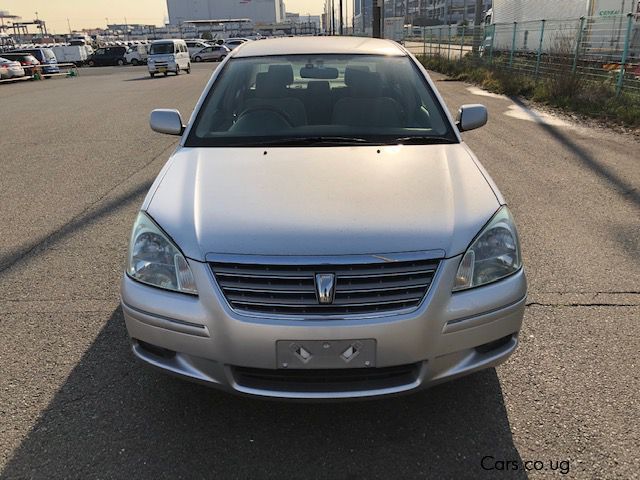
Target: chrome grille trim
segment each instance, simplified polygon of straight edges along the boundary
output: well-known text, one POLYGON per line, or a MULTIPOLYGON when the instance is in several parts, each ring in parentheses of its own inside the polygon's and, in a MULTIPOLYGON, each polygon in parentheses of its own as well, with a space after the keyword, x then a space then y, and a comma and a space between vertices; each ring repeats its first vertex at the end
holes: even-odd
POLYGON ((264 257, 244 256, 213 258, 207 256, 214 277, 231 309, 239 313, 267 317, 303 317, 307 319, 384 316, 408 312, 418 308, 430 288, 440 262, 439 258, 434 258, 434 252, 411 252, 400 254, 349 256, 347 261, 342 257, 266 257, 275 263, 265 263, 264 257), (316 273, 334 273, 336 277, 334 302, 330 304, 320 304, 316 296, 315 277, 316 273))

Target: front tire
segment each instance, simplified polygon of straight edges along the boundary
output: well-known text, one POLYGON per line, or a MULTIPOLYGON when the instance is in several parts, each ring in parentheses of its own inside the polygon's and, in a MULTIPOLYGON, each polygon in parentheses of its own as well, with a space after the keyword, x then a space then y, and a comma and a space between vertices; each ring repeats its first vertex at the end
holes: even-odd
POLYGON ((88 64, 90 67, 94 67, 96 65, 94 60, 90 60, 89 59, 88 64))
POLYGON ((150 77, 153 78, 155 77, 155 73, 151 73, 150 71, 150 77))
POLYGON ((126 62, 122 59, 118 59, 117 61, 117 65, 119 66, 123 66, 125 63, 126 62))
POLYGON ((134 58, 131 62, 133 66, 137 66, 139 65, 139 61, 138 60, 134 58))
POLYGON ((189 63, 187 68, 186 70, 187 74, 191 74, 191 63, 189 63))
POLYGON ((199 56, 197 56, 193 59, 198 63, 202 62, 202 58, 199 56))

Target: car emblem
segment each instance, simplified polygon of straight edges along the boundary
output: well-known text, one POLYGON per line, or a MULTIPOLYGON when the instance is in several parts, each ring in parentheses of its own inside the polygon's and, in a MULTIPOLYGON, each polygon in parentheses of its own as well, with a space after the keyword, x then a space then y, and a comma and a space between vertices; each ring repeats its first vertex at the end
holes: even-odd
POLYGON ((315 274, 315 284, 317 297, 320 304, 329 304, 333 303, 335 290, 335 274, 331 273, 324 273, 320 274, 315 274))

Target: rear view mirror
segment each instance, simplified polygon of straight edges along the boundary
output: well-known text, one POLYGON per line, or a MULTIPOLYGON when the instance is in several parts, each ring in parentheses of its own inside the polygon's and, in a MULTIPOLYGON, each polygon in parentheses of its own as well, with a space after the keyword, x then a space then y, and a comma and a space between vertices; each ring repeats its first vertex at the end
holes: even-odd
POLYGON ((151 112, 150 119, 150 125, 151 129, 159 133, 181 136, 185 128, 182 122, 181 114, 177 110, 169 109, 156 109, 151 112))
POLYGON ((324 80, 337 79, 339 75, 338 69, 329 67, 321 67, 307 66, 300 69, 300 77, 307 79, 319 79, 324 80))
POLYGON ((470 131, 484 126, 488 120, 488 113, 486 108, 484 105, 476 104, 470 104, 461 106, 458 112, 458 120, 456 124, 460 132, 470 131))

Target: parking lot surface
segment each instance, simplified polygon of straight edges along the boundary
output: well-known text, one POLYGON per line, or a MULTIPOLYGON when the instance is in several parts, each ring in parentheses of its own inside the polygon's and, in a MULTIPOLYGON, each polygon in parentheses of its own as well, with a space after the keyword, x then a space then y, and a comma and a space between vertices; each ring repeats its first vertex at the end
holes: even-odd
POLYGON ((148 187, 177 143, 175 138, 150 132, 147 115, 154 108, 178 108, 187 118, 216 64, 196 65, 192 74, 149 79, 144 67, 81 69, 79 77, 1 85, 2 122, 0 144, 0 465, 2 478, 480 478, 520 478, 546 476, 573 478, 640 478, 640 404, 640 187, 639 142, 634 138, 532 111, 519 103, 437 77, 437 85, 452 111, 464 103, 485 103, 491 113, 488 126, 464 136, 506 196, 518 223, 531 290, 519 350, 505 365, 415 395, 365 402, 309 404, 271 402, 232 396, 144 369, 132 357, 117 296, 131 225, 148 187), (557 467, 565 460, 571 469, 564 476, 557 467))

